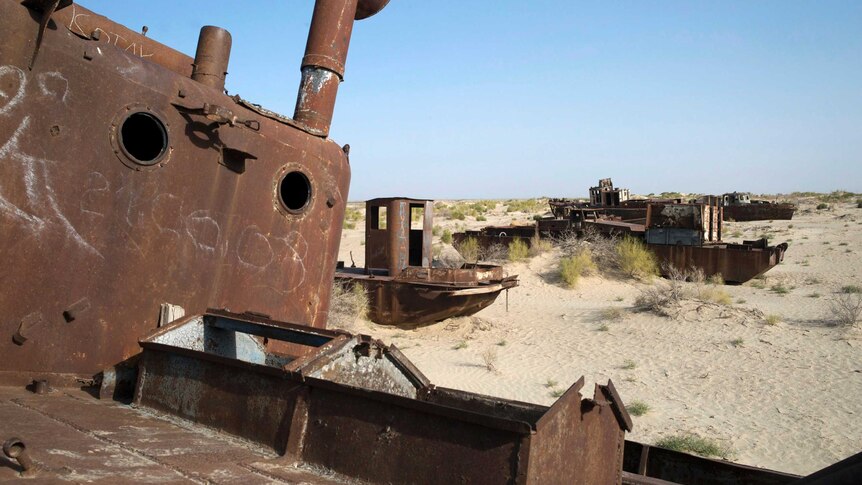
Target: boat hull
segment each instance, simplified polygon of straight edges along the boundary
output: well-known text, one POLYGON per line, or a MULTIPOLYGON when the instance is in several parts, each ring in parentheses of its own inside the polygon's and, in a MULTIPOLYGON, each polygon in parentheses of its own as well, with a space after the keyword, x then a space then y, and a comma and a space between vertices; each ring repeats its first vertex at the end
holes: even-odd
POLYGON ((491 305, 502 291, 507 290, 517 285, 517 277, 511 277, 479 283, 448 283, 397 279, 385 276, 358 275, 337 271, 335 277, 338 282, 363 285, 369 298, 369 318, 376 323, 386 325, 417 324, 427 324, 437 322, 448 318, 472 315, 491 305))
POLYGON ((697 246, 652 244, 646 246, 655 253, 663 270, 670 266, 680 269, 693 269, 698 268, 704 271, 706 277, 720 275, 726 283, 741 284, 764 273, 781 262, 788 245, 784 243, 774 246, 768 246, 751 243, 743 244, 721 244, 697 246))
POLYGON ((723 208, 723 220, 740 222, 747 221, 770 220, 791 220, 796 209, 796 206, 792 204, 748 204, 746 205, 728 205, 723 208))

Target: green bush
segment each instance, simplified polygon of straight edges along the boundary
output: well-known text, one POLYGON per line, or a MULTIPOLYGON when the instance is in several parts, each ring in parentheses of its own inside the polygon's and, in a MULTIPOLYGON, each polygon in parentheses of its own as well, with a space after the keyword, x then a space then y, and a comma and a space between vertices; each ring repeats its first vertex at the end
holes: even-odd
POLYGON ((829 209, 829 205, 825 203, 820 203, 816 206, 816 210, 824 210, 829 209))
POLYGON ((713 440, 701 437, 692 433, 671 436, 663 438, 656 442, 656 446, 682 452, 695 454, 706 457, 715 457, 726 458, 732 453, 729 449, 713 440))
POLYGON ((441 240, 443 243, 450 244, 452 243, 452 235, 451 231, 447 228, 448 229, 444 229, 441 236, 441 240))
POLYGON ((478 261, 479 255, 479 243, 474 237, 468 237, 460 243, 456 245, 456 249, 467 262, 474 262, 478 261))
POLYGON ((648 278, 659 274, 659 267, 655 254, 647 248, 645 244, 639 240, 626 236, 617 245, 617 253, 619 260, 620 269, 624 272, 632 276, 648 278))
POLYGON ((592 255, 589 249, 585 248, 572 256, 560 259, 560 276, 567 285, 572 288, 576 287, 581 276, 585 275, 596 270, 596 265, 593 260, 592 255))
POLYGON ((509 261, 514 262, 525 260, 529 255, 529 249, 526 243, 519 238, 512 241, 508 246, 508 257, 509 261))
POLYGON ((646 403, 640 400, 636 400, 626 405, 626 409, 630 415, 637 417, 642 416, 646 414, 651 410, 650 406, 646 403))

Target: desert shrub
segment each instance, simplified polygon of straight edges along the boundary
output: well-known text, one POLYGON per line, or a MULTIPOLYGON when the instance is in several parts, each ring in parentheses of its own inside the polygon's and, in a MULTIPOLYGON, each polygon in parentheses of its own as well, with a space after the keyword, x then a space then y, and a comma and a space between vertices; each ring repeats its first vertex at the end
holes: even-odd
POLYGON ((744 339, 738 337, 730 341, 730 344, 734 347, 739 347, 743 346, 744 342, 744 339))
POLYGON ((578 254, 582 249, 586 248, 590 250, 593 260, 601 270, 617 268, 619 256, 617 250, 618 238, 605 236, 590 226, 588 226, 579 237, 576 233, 570 231, 564 233, 554 240, 554 244, 559 247, 564 256, 570 256, 578 254))
POLYGON ((630 359, 626 359, 623 364, 621 368, 625 370, 632 370, 636 368, 638 364, 634 361, 630 359))
POLYGON ((484 261, 502 261, 506 259, 508 254, 508 250, 507 246, 499 243, 495 243, 490 245, 482 250, 480 259, 484 261))
POLYGON ((493 347, 489 347, 483 352, 481 356, 484 364, 486 368, 489 372, 495 372, 497 369, 496 365, 497 361, 497 350, 493 347))
POLYGON ((434 244, 436 245, 432 245, 432 257, 433 259, 437 259, 441 256, 442 252, 443 246, 439 244, 434 244))
POLYGON ((861 287, 857 285, 846 285, 841 288, 840 292, 846 294, 857 294, 862 293, 862 287, 861 287))
POLYGON ((466 219, 466 217, 465 213, 460 210, 453 210, 450 214, 450 218, 458 220, 462 220, 462 221, 466 219))
POLYGON ((333 284, 331 294, 330 308, 328 316, 328 325, 338 328, 342 328, 351 325, 357 318, 366 318, 369 308, 369 301, 365 289, 362 285, 347 282, 343 282, 336 280, 333 284))
POLYGON ((529 255, 529 249, 526 243, 519 238, 512 241, 508 246, 508 257, 509 261, 514 262, 521 261, 527 259, 529 255))
POLYGON ((697 297, 702 300, 716 303, 722 305, 729 305, 733 302, 731 297, 725 290, 713 285, 709 285, 698 288, 697 297))
POLYGON ((619 269, 632 276, 647 278, 657 275, 659 270, 657 259, 654 253, 648 249, 644 243, 631 237, 626 236, 615 246, 619 257, 619 269))
POLYGON ((480 255, 480 247, 478 241, 472 237, 467 237, 455 246, 455 248, 467 262, 477 262, 480 255))
POLYGON ((452 243, 452 235, 451 231, 447 228, 448 229, 444 229, 441 236, 441 240, 443 243, 450 244, 452 243))
POLYGON ((531 240, 529 251, 530 256, 534 257, 544 253, 552 249, 552 243, 546 239, 542 239, 538 236, 534 236, 531 240))
POLYGON ((476 221, 482 222, 483 221, 487 221, 487 219, 484 215, 480 214, 475 217, 476 221))
POLYGON ((764 322, 768 325, 772 326, 776 325, 781 321, 781 317, 778 315, 773 314, 769 314, 764 318, 764 322))
POLYGON ((607 320, 614 321, 621 320, 624 315, 624 310, 618 307, 609 307, 611 308, 606 308, 602 310, 600 314, 603 320, 607 320))
POLYGON ((824 210, 829 209, 829 205, 826 203, 820 203, 816 206, 816 210, 824 210))
POLYGON ((856 324, 862 315, 862 294, 858 293, 841 293, 830 301, 829 310, 830 315, 827 319, 834 322, 837 326, 852 326, 856 324))
POLYGON ((856 207, 858 208, 862 208, 862 199, 857 199, 856 202, 856 207))
POLYGON ((576 287, 580 277, 589 273, 596 271, 596 265, 592 258, 591 251, 587 248, 582 248, 582 250, 576 254, 571 256, 561 258, 560 263, 560 275, 563 281, 570 287, 576 287))
POLYGON ((779 283, 779 284, 774 285, 769 289, 772 291, 777 294, 782 295, 787 294, 791 291, 788 288, 779 283))
POLYGON ((646 414, 650 411, 651 407, 646 403, 640 400, 636 400, 626 405, 626 409, 630 415, 638 417, 646 414))
POLYGON ((432 235, 435 236, 441 236, 443 231, 441 227, 437 225, 434 225, 432 228, 432 235))
POLYGON ((731 455, 731 450, 714 440, 708 438, 704 438, 692 433, 686 433, 684 434, 676 435, 663 438, 656 442, 655 445, 666 449, 688 453, 692 453, 706 457, 712 457, 727 458, 731 455))
POLYGON ((354 221, 350 221, 346 219, 343 222, 343 229, 354 229, 356 228, 356 224, 354 221))

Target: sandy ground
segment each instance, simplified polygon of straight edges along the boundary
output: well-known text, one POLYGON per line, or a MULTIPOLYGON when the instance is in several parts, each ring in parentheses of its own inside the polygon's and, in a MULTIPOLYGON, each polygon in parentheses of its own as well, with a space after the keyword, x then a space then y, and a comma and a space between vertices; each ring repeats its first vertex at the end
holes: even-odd
MULTIPOLYGON (((725 240, 753 239, 769 231, 772 243, 790 241, 784 262, 761 278, 740 286, 723 287, 735 302, 728 307, 692 309, 675 319, 633 310, 634 300, 646 283, 622 277, 587 276, 574 290, 562 286, 556 276, 559 254, 553 250, 524 263, 506 264, 507 273, 520 275, 520 286, 509 292, 507 312, 505 295, 474 317, 453 319, 417 329, 390 328, 359 319, 348 330, 367 333, 397 345, 435 384, 517 400, 551 405, 555 391, 563 390, 583 374, 589 394, 592 382, 613 381, 625 402, 643 401, 651 410, 638 418, 628 438, 652 444, 664 436, 690 432, 716 440, 732 450, 732 461, 804 475, 862 450, 862 331, 830 326, 829 303, 843 285, 862 285, 862 212, 854 203, 834 204, 830 210, 814 210, 814 202, 803 202, 793 221, 766 221, 725 224, 725 240), (604 317, 609 306, 623 309, 623 319, 607 321, 604 317), (778 325, 768 325, 756 313, 780 316, 778 325), (772 289, 779 285, 789 290, 785 295, 772 289)), ((483 222, 434 219, 436 224, 452 230, 529 220, 532 214, 505 214, 500 204, 483 222)), ((349 263, 350 251, 360 267, 364 258, 364 224, 361 220, 355 229, 345 230, 339 255, 349 263)))

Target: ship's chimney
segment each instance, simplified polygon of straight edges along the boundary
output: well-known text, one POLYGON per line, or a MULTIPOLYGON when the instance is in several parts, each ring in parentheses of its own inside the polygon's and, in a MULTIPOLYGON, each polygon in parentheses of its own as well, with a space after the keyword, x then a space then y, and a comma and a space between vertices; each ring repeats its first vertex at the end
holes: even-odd
POLYGON ((230 34, 227 30, 213 26, 203 26, 200 32, 193 66, 192 79, 220 91, 224 91, 225 81, 230 54, 232 39, 230 34))
POLYGON ((302 76, 294 116, 294 120, 307 132, 316 136, 327 137, 329 132, 339 83, 343 80, 345 63, 354 21, 369 17, 380 11, 388 4, 389 0, 316 0, 305 52, 302 62, 301 70, 302 76))

